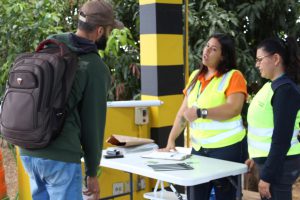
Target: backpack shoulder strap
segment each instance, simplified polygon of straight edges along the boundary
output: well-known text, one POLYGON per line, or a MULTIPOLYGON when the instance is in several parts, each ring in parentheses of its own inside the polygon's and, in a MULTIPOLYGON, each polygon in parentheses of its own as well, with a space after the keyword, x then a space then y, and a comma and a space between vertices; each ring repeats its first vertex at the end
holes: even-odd
POLYGON ((72 51, 71 50, 66 44, 55 39, 45 39, 40 43, 36 49, 36 52, 46 52, 50 53, 54 51, 60 54, 59 55, 59 56, 63 57, 67 66, 67 67, 64 74, 64 83, 65 97, 63 101, 64 103, 63 102, 64 106, 67 103, 68 97, 72 87, 76 72, 78 68, 79 64, 78 60, 78 56, 76 52, 72 51), (59 51, 56 49, 59 48, 59 51))
POLYGON ((45 47, 47 45, 52 45, 50 44, 57 46, 60 50, 60 55, 63 56, 71 51, 69 49, 64 43, 57 41, 59 40, 51 39, 46 39, 39 43, 39 44, 36 49, 36 52, 38 52, 42 51, 45 47))

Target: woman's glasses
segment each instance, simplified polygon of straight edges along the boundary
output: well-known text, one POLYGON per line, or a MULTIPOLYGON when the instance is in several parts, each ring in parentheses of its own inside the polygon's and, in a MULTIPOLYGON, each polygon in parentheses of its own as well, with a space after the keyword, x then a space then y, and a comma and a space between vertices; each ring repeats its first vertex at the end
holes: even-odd
POLYGON ((273 55, 274 54, 271 54, 257 58, 256 59, 256 63, 261 63, 264 58, 268 57, 273 55))

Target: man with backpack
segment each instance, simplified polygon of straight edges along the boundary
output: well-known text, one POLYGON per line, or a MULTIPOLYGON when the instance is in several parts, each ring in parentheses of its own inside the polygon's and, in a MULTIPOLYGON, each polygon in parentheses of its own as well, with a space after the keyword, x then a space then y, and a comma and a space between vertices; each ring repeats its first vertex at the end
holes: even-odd
MULTIPOLYGON (((87 189, 84 194, 90 196, 90 199, 99 199, 99 186, 97 176, 97 171, 100 160, 105 126, 106 114, 107 92, 110 86, 110 72, 108 68, 101 59, 98 53, 99 48, 105 48, 107 38, 113 28, 119 28, 120 24, 114 18, 112 6, 103 0, 93 0, 85 3, 79 12, 79 19, 77 33, 66 33, 49 36, 49 39, 57 41, 66 45, 70 50, 78 55, 78 66, 66 105, 66 118, 61 132, 45 147, 36 149, 26 148, 20 148, 21 158, 24 166, 30 177, 30 185, 33 200, 45 200, 49 199, 62 200, 82 200, 82 188, 81 157, 84 157, 86 177, 86 185, 87 189)), ((19 79, 16 81, 23 81, 19 79)))

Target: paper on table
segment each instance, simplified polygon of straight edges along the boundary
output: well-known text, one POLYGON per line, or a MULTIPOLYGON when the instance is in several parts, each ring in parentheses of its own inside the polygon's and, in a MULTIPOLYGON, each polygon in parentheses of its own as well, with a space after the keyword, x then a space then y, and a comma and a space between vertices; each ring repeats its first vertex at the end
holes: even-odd
POLYGON ((152 153, 145 154, 140 157, 147 158, 159 159, 176 160, 183 160, 190 157, 192 155, 190 154, 183 153, 177 152, 167 152, 155 151, 150 152, 152 153))
POLYGON ((109 150, 117 150, 121 152, 122 152, 122 154, 136 153, 139 152, 148 151, 148 152, 155 149, 158 149, 158 145, 154 143, 147 143, 149 144, 145 144, 133 146, 124 146, 110 147, 106 149, 109 150))

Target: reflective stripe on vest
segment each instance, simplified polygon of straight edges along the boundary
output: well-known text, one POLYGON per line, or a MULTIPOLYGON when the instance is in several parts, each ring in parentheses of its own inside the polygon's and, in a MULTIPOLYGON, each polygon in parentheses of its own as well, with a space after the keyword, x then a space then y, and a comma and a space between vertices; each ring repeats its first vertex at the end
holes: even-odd
MULTIPOLYGON (((222 121, 215 121, 215 120, 199 118, 192 122, 190 131, 191 135, 192 145, 195 150, 199 150, 201 146, 205 148, 218 148, 231 145, 238 142, 242 140, 245 135, 245 130, 242 124, 241 115, 234 116, 230 119, 222 121)), ((225 103, 227 98, 225 92, 228 87, 231 78, 233 74, 236 70, 232 70, 220 76, 215 76, 208 84, 203 91, 202 89, 201 83, 198 79, 194 86, 190 88, 187 92, 188 96, 188 107, 207 108, 207 109, 219 106, 225 103)), ((192 77, 191 75, 190 80, 193 80, 196 74, 193 72, 192 77)))
MULTIPOLYGON (((251 137, 252 135, 254 136, 270 138, 272 137, 274 129, 272 128, 255 128, 251 126, 249 126, 248 129, 248 145, 253 148, 263 151, 269 152, 271 145, 271 143, 260 142, 252 139, 251 137)), ((298 134, 299 134, 299 130, 294 130, 291 142, 291 147, 298 144, 299 142, 297 138, 298 134)))
POLYGON ((218 142, 230 137, 234 135, 239 134, 242 130, 243 132, 244 127, 242 126, 239 127, 229 131, 224 132, 214 136, 208 138, 196 139, 192 134, 191 138, 192 142, 196 143, 205 144, 203 145, 207 144, 210 144, 218 142))
MULTIPOLYGON (((263 151, 268 152, 270 151, 271 145, 270 143, 259 142, 252 139, 248 137, 248 145, 253 148, 263 151)), ((297 138, 292 138, 291 143, 291 147, 289 148, 291 148, 296 145, 300 143, 299 142, 297 138)))
POLYGON ((212 122, 208 122, 198 123, 192 122, 190 125, 191 128, 197 130, 220 130, 233 129, 238 128, 242 126, 243 126, 242 120, 240 118, 239 120, 226 122, 222 122, 213 120, 212 122))
MULTIPOLYGON (((272 136, 274 129, 272 128, 257 128, 250 126, 248 126, 248 132, 256 136, 263 137, 272 137, 272 136)), ((293 137, 297 137, 298 133, 299 133, 299 129, 295 129, 293 133, 293 137)))
POLYGON ((224 88, 226 81, 227 78, 229 73, 225 73, 227 74, 224 74, 220 83, 218 87, 218 91, 222 91, 224 88))

